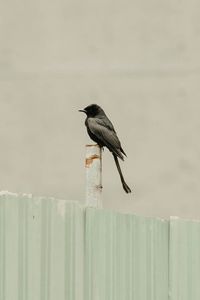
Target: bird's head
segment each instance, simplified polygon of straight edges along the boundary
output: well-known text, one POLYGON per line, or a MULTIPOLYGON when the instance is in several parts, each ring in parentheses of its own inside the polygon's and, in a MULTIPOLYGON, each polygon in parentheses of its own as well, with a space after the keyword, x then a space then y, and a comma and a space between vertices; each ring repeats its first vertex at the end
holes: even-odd
POLYGON ((102 113, 103 111, 101 107, 96 104, 92 104, 88 106, 81 110, 78 111, 83 112, 89 117, 94 117, 102 113))

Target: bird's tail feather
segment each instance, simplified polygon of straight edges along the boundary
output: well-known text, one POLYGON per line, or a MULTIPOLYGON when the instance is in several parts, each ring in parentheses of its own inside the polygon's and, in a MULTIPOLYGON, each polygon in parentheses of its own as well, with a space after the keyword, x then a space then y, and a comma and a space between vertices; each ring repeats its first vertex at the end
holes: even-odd
POLYGON ((120 151, 124 154, 127 158, 127 156, 122 147, 121 146, 120 151))
POLYGON ((126 193, 131 193, 131 189, 129 187, 126 183, 123 176, 120 165, 118 160, 118 156, 117 158, 116 154, 113 153, 113 156, 118 170, 120 177, 123 188, 124 189, 126 193))

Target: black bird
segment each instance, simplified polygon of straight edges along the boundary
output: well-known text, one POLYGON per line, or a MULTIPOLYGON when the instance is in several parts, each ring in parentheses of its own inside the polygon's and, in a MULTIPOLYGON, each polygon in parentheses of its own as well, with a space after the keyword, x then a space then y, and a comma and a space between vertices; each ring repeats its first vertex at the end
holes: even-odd
POLYGON ((118 157, 122 160, 124 160, 124 154, 126 157, 126 154, 123 149, 122 150, 121 144, 118 138, 115 130, 111 122, 106 115, 104 111, 101 107, 96 104, 91 104, 83 109, 78 111, 83 112, 87 115, 86 121, 85 119, 85 124, 87 128, 87 131, 91 139, 97 143, 100 147, 102 147, 106 146, 112 153, 119 173, 123 188, 124 189, 126 193, 131 193, 131 189, 129 187, 126 183, 123 176, 118 159, 118 157))

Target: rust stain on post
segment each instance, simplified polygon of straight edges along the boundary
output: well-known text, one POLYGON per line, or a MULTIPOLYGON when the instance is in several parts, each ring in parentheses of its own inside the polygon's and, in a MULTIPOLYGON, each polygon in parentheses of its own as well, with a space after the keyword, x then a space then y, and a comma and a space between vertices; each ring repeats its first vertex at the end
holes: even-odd
POLYGON ((85 160, 86 180, 86 201, 85 203, 87 207, 91 207, 100 208, 102 207, 102 201, 101 197, 102 185, 102 170, 101 149, 98 144, 94 144, 96 145, 86 145, 86 156, 85 160))
POLYGON ((88 158, 87 157, 85 161, 85 165, 88 169, 92 163, 94 159, 100 159, 100 156, 95 154, 93 155, 88 158))
POLYGON ((91 147, 98 146, 98 144, 86 144, 86 147, 91 147))

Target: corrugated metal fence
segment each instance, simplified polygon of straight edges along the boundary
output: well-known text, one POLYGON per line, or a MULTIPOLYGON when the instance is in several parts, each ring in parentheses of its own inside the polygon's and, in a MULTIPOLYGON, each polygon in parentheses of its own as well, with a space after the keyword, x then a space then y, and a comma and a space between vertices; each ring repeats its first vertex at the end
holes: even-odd
POLYGON ((166 221, 154 218, 147 218, 107 211, 85 208, 74 202, 22 195, 21 196, 1 193, 0 198, 0 300, 142 300, 200 300, 200 222, 186 221, 178 219, 173 219, 166 221))

